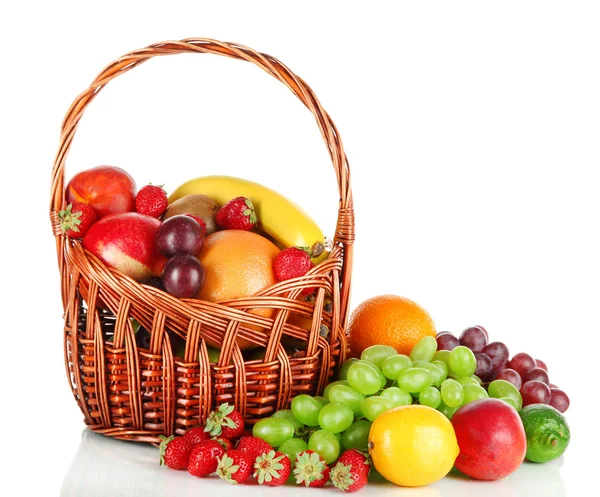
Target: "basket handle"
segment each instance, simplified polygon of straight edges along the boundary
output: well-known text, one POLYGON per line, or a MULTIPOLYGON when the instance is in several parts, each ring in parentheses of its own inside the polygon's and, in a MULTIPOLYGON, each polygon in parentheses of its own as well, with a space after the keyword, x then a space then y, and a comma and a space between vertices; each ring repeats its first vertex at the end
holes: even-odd
MULTIPOLYGON (((242 45, 201 38, 191 38, 178 41, 166 41, 127 53, 107 66, 95 79, 89 87, 76 98, 68 110, 62 124, 59 147, 55 158, 52 172, 50 214, 53 232, 57 240, 57 249, 60 261, 64 240, 61 234, 57 214, 64 206, 64 171, 66 159, 80 120, 87 106, 111 80, 156 56, 172 55, 183 53, 208 53, 252 62, 288 87, 313 114, 329 152, 337 178, 340 199, 334 242, 344 246, 343 288, 342 303, 342 322, 345 323, 347 308, 354 237, 354 219, 349 166, 340 136, 333 122, 318 100, 316 96, 306 83, 283 64, 272 56, 255 51, 242 45)), ((60 266, 62 271, 62 260, 60 266)))

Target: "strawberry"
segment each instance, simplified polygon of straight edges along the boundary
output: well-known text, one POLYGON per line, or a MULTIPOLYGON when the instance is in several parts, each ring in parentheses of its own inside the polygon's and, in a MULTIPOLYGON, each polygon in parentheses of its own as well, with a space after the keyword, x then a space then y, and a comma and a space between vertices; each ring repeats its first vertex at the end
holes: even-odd
POLYGON ((273 450, 273 448, 266 442, 260 438, 252 436, 245 436, 240 438, 236 448, 249 454, 252 460, 255 461, 259 457, 273 450))
MULTIPOLYGON (((278 280, 282 281, 303 276, 315 265, 311 262, 310 250, 298 247, 289 247, 278 254, 274 261, 274 271, 278 280)), ((313 287, 304 289, 301 294, 304 295, 311 295, 317 290, 313 287)))
POLYGON ((251 230, 257 223, 257 219, 254 207, 251 199, 243 197, 236 197, 220 208, 216 215, 215 220, 218 226, 222 229, 226 229, 251 230))
POLYGON ((216 436, 218 437, 213 437, 212 440, 214 440, 218 442, 222 445, 226 452, 234 448, 232 443, 231 440, 221 436, 216 436))
POLYGON ((139 190, 135 198, 135 206, 136 212, 148 215, 155 218, 159 218, 166 210, 168 206, 168 199, 166 193, 162 187, 150 184, 143 187, 139 190))
POLYGON ((227 403, 225 403, 220 405, 218 409, 210 412, 205 425, 205 431, 209 433, 211 437, 220 436, 229 439, 234 439, 239 437, 244 430, 244 421, 240 413, 227 403))
POLYGON ((189 455, 192 448, 188 440, 183 437, 177 437, 173 436, 167 437, 160 435, 161 442, 159 446, 160 454, 160 464, 165 465, 169 468, 179 470, 188 468, 189 455))
POLYGON ((240 450, 232 449, 226 453, 219 459, 217 471, 217 475, 222 479, 232 484, 244 483, 249 477, 251 473, 253 465, 250 456, 246 453, 240 450))
POLYGON ((293 473, 297 484, 304 484, 308 487, 321 487, 325 485, 329 478, 330 473, 330 469, 320 455, 311 450, 307 450, 298 454, 294 466, 293 473))
POLYGON ((217 469, 218 465, 218 460, 225 454, 225 450, 221 444, 214 440, 205 440, 194 446, 189 456, 189 462, 187 468, 189 473, 194 476, 201 477, 214 473, 217 469))
POLYGON ((287 455, 272 450, 256 458, 254 465, 254 476, 260 485, 265 484, 271 486, 277 486, 285 484, 290 475, 291 469, 291 462, 287 455))
POLYGON ((349 449, 344 452, 338 459, 337 463, 341 463, 345 465, 351 465, 360 468, 368 474, 371 468, 370 458, 362 452, 356 449, 349 449))
POLYGON ((204 426, 197 426, 191 428, 186 431, 183 437, 189 442, 191 446, 197 445, 199 443, 206 440, 209 440, 210 438, 209 434, 204 431, 204 426))
POLYGON ((332 470, 330 474, 330 479, 335 487, 345 492, 353 492, 361 489, 366 485, 370 468, 370 464, 367 457, 358 450, 352 449, 343 453, 336 465, 332 470))
POLYGON ((200 226, 202 231, 203 237, 206 237, 206 224, 204 220, 200 217, 193 214, 186 213, 184 215, 189 217, 197 221, 200 226))
POLYGON ((58 216, 60 223, 61 231, 69 237, 74 238, 82 238, 88 230, 97 220, 97 215, 93 208, 88 204, 77 202, 73 202, 68 205, 66 209, 59 211, 58 216))

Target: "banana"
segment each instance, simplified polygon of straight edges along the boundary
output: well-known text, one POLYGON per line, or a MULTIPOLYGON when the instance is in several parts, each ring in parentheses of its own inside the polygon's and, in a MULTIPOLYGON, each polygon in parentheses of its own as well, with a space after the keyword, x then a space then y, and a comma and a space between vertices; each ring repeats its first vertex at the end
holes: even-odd
MULTIPOLYGON (((312 248, 317 242, 325 247, 325 236, 313 219, 295 203, 272 189, 251 181, 235 177, 215 175, 195 178, 186 182, 178 187, 169 197, 169 204, 189 194, 203 194, 210 197, 221 206, 236 197, 243 196, 251 199, 254 205, 260 228, 283 248, 295 246, 312 248)), ((329 251, 324 249, 322 253, 312 258, 313 263, 318 264, 327 258, 329 251)))

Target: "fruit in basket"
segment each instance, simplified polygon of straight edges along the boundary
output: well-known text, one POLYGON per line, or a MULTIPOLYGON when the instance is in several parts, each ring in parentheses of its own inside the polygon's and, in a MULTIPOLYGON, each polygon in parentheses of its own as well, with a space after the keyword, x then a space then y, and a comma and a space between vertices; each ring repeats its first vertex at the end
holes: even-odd
MULTIPOLYGON (((313 219, 297 205, 289 199, 275 191, 263 185, 243 179, 227 176, 207 176, 193 179, 181 185, 170 196, 168 200, 172 203, 189 194, 204 194, 215 200, 218 204, 223 205, 233 198, 242 196, 252 199, 261 230, 276 240, 281 247, 312 247, 318 242, 325 247, 325 236, 313 219)), ((313 258, 313 263, 318 264, 327 258, 328 252, 324 250, 313 258)))
POLYGON ((234 406, 227 403, 222 403, 217 409, 210 412, 205 424, 205 431, 209 433, 212 437, 219 436, 230 439, 239 438, 244 430, 244 420, 240 412, 234 408, 234 406))
POLYGON ((182 436, 177 437, 173 436, 167 437, 160 435, 161 442, 159 446, 160 456, 160 464, 176 470, 187 469, 192 446, 189 440, 182 436))
POLYGON ((198 216, 191 214, 183 214, 195 220, 199 224, 202 231, 203 238, 207 236, 207 231, 206 224, 203 219, 198 216))
POLYGON ((219 459, 225 454, 225 450, 221 444, 215 440, 209 440, 198 443, 194 446, 189 456, 189 460, 187 468, 189 473, 194 476, 201 477, 209 475, 213 473, 217 470, 219 459))
POLYGON ((251 199, 244 197, 236 197, 221 207, 217 213, 215 218, 217 225, 220 229, 236 229, 250 231, 258 222, 253 203, 251 199))
POLYGON ((180 298, 191 298, 198 292, 202 285, 204 278, 204 270, 198 259, 191 255, 187 254, 182 254, 169 258, 164 265, 162 275, 162 283, 165 291, 174 296, 180 298))
POLYGON ((560 457, 565 452, 570 440, 570 430, 567 422, 565 418, 558 410, 551 406, 542 404, 533 404, 523 408, 519 413, 523 423, 527 440, 527 446, 526 459, 533 462, 544 463, 560 457))
POLYGON ((296 482, 299 486, 303 484, 307 487, 321 487, 325 485, 329 479, 330 473, 330 469, 321 456, 315 452, 309 449, 297 455, 296 459, 294 463, 293 474, 296 482))
POLYGON ((133 212, 126 212, 103 217, 93 224, 83 238, 83 247, 111 267, 139 282, 146 280, 152 276, 160 276, 166 259, 158 252, 155 243, 156 234, 161 222, 153 217, 133 212))
MULTIPOLYGON (((281 251, 275 259, 274 264, 274 270, 278 281, 282 281, 303 276, 314 267, 311 257, 311 249, 306 250, 298 247, 290 247, 281 251)), ((310 295, 314 293, 316 289, 310 287, 302 290, 301 295, 310 295)))
POLYGON ((177 215, 188 214, 199 217, 204 221, 206 230, 205 234, 211 234, 218 230, 215 218, 219 208, 218 204, 209 196, 202 194, 189 194, 175 200, 169 197, 169 205, 163 216, 163 221, 177 215))
POLYGON ((505 402, 498 399, 489 398, 474 401, 458 409, 452 417, 452 422, 456 435, 460 452, 455 462, 456 468, 466 475, 476 479, 485 480, 497 480, 505 477, 514 472, 523 462, 527 447, 527 442, 523 424, 517 411, 505 402))
POLYGON ((140 213, 152 216, 159 219, 166 210, 168 206, 168 200, 165 190, 160 186, 150 184, 141 188, 136 195, 135 200, 135 210, 140 213))
POLYGON ((348 331, 352 356, 359 357, 363 350, 372 345, 387 345, 394 348, 400 354, 408 355, 419 340, 425 336, 436 336, 435 328, 432 318, 420 305, 408 299, 394 295, 380 295, 368 299, 359 304, 353 311, 348 321, 348 331))
POLYGON ((198 255, 203 244, 204 238, 202 230, 199 223, 189 216, 183 215, 179 215, 170 218, 162 222, 156 234, 156 245, 158 250, 166 257, 171 257, 175 255, 184 254, 198 255))
POLYGON ((386 479, 398 485, 412 487, 430 484, 444 477, 452 468, 459 451, 456 437, 451 423, 443 414, 429 407, 417 405, 408 405, 395 408, 381 415, 373 422, 369 435, 369 452, 374 468, 386 479))
POLYGON ((99 219, 111 214, 134 211, 135 202, 135 191, 136 187, 134 179, 123 169, 113 166, 97 166, 76 174, 69 181, 65 190, 66 203, 79 202, 88 204, 94 209, 99 219))
POLYGON ((291 462, 289 457, 285 454, 271 450, 271 451, 256 458, 254 465, 254 475, 259 485, 279 486, 286 483, 291 473, 291 462))
POLYGON ((60 223, 61 231, 70 238, 83 238, 89 229, 97 220, 97 216, 94 210, 90 205, 79 202, 73 202, 66 207, 66 209, 59 211, 58 216, 60 223))
POLYGON ((251 475, 253 468, 253 462, 248 454, 238 450, 234 449, 226 452, 218 461, 217 474, 220 478, 231 484, 237 484, 244 483, 251 475))
MULTIPOLYGON (((253 296, 277 282, 273 269, 273 261, 280 251, 273 243, 256 233, 238 230, 223 230, 207 236, 198 257, 205 270, 205 279, 200 291, 196 294, 196 298, 212 302, 253 296)), ((256 308, 249 311, 253 314, 265 317, 272 317, 273 308, 256 308)), ((256 346, 252 343, 238 338, 238 344, 243 351, 256 346)), ((209 341, 209 345, 220 348, 220 344, 209 341)))

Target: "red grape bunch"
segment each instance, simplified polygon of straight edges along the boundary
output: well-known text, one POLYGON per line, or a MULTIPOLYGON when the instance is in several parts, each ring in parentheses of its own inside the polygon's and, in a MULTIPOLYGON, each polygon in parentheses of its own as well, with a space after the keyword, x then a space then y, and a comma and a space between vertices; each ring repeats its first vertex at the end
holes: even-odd
POLYGON ((520 392, 524 406, 536 403, 541 403, 551 405, 563 413, 568 409, 570 401, 566 393, 550 382, 546 364, 541 359, 534 359, 531 355, 522 352, 510 357, 509 350, 505 344, 499 341, 488 342, 489 338, 488 333, 483 326, 473 326, 464 329, 458 338, 448 331, 443 331, 437 334, 438 350, 452 350, 459 345, 466 346, 475 354, 477 365, 475 373, 485 384, 495 380, 504 380, 514 385, 520 392))

